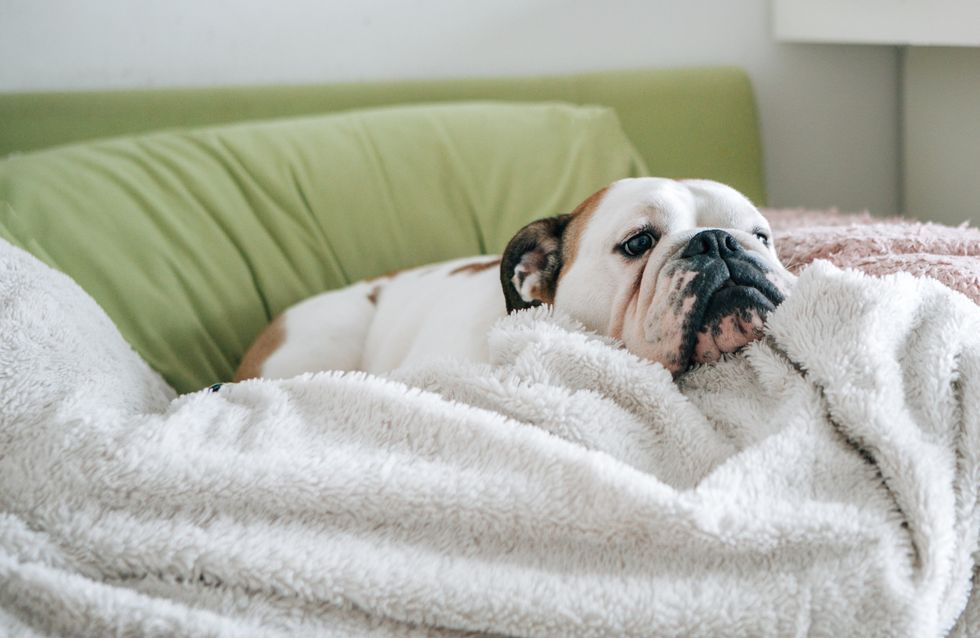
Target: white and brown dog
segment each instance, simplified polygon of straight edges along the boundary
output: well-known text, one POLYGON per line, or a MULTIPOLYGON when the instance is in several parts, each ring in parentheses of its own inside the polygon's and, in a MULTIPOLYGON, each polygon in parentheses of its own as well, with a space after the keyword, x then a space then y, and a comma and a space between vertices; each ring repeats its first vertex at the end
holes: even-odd
POLYGON ((769 224, 749 200, 732 188, 713 181, 637 178, 620 180, 592 195, 571 213, 543 219, 525 226, 513 237, 500 258, 483 257, 469 258, 403 271, 316 296, 287 309, 256 339, 235 376, 236 381, 254 377, 285 378, 312 370, 355 370, 381 372, 445 355, 477 360, 487 360, 487 332, 493 323, 510 311, 551 303, 595 332, 617 338, 632 353, 660 363, 677 376, 694 364, 713 361, 761 337, 765 318, 784 298, 795 279, 780 263, 773 246, 769 224))

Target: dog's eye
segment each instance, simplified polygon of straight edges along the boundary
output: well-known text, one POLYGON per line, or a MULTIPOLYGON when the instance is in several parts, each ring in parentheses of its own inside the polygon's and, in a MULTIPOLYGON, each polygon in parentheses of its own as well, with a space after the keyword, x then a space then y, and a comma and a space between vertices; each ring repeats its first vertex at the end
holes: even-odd
POLYGON ((650 232, 644 231, 631 237, 621 244, 620 249, 627 257, 639 257, 651 248, 655 241, 653 236, 650 232))
POLYGON ((758 232, 754 234, 765 246, 769 246, 770 242, 769 236, 764 233, 758 232))

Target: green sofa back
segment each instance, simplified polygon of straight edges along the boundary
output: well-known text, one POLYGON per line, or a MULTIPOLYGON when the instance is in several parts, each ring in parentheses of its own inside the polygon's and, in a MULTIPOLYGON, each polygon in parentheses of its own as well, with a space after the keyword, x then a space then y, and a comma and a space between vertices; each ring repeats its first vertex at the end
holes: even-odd
POLYGON ((549 77, 381 82, 282 87, 51 93, 0 94, 0 156, 84 140, 170 128, 210 125, 273 117, 324 113, 391 104, 466 100, 557 101, 614 107, 628 137, 638 149, 652 176, 712 178, 734 186, 760 206, 766 203, 755 100, 746 74, 737 68, 718 68, 646 69, 549 77))
POLYGON ((0 236, 73 277, 106 311, 131 345, 181 393, 230 379, 244 351, 270 318, 292 303, 322 291, 394 269, 461 256, 500 251, 518 228, 534 218, 567 212, 595 190, 616 179, 646 173, 641 161, 611 109, 553 104, 461 103, 379 109, 155 134, 84 143, 17 155, 0 161, 0 236))

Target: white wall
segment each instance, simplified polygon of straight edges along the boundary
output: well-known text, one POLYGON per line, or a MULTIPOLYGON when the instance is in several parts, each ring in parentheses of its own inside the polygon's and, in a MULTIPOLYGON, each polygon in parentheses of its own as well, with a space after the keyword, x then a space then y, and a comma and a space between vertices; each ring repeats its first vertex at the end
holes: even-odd
POLYGON ((980 48, 908 48, 904 68, 904 152, 903 156, 905 207, 909 215, 954 224, 969 221, 980 226, 980 48))
POLYGON ((286 83, 373 79, 560 73, 631 67, 724 64, 743 66, 752 76, 760 105, 770 204, 777 205, 836 206, 887 213, 899 210, 898 54, 895 48, 776 44, 772 41, 767 0, 690 0, 684 3, 655 0, 356 0, 0 0, 0 91, 286 83))

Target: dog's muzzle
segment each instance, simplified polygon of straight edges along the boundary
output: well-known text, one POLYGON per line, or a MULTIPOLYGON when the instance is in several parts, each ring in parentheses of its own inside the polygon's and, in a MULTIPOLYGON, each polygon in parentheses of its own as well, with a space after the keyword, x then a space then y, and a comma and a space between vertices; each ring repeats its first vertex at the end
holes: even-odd
POLYGON ((766 277, 770 269, 762 258, 745 250, 734 236, 722 229, 703 230, 692 237, 677 259, 682 269, 696 273, 687 286, 684 297, 689 295, 695 299, 682 323, 681 359, 696 363, 713 362, 726 353, 733 352, 762 337, 766 316, 783 301, 785 295, 766 277))

